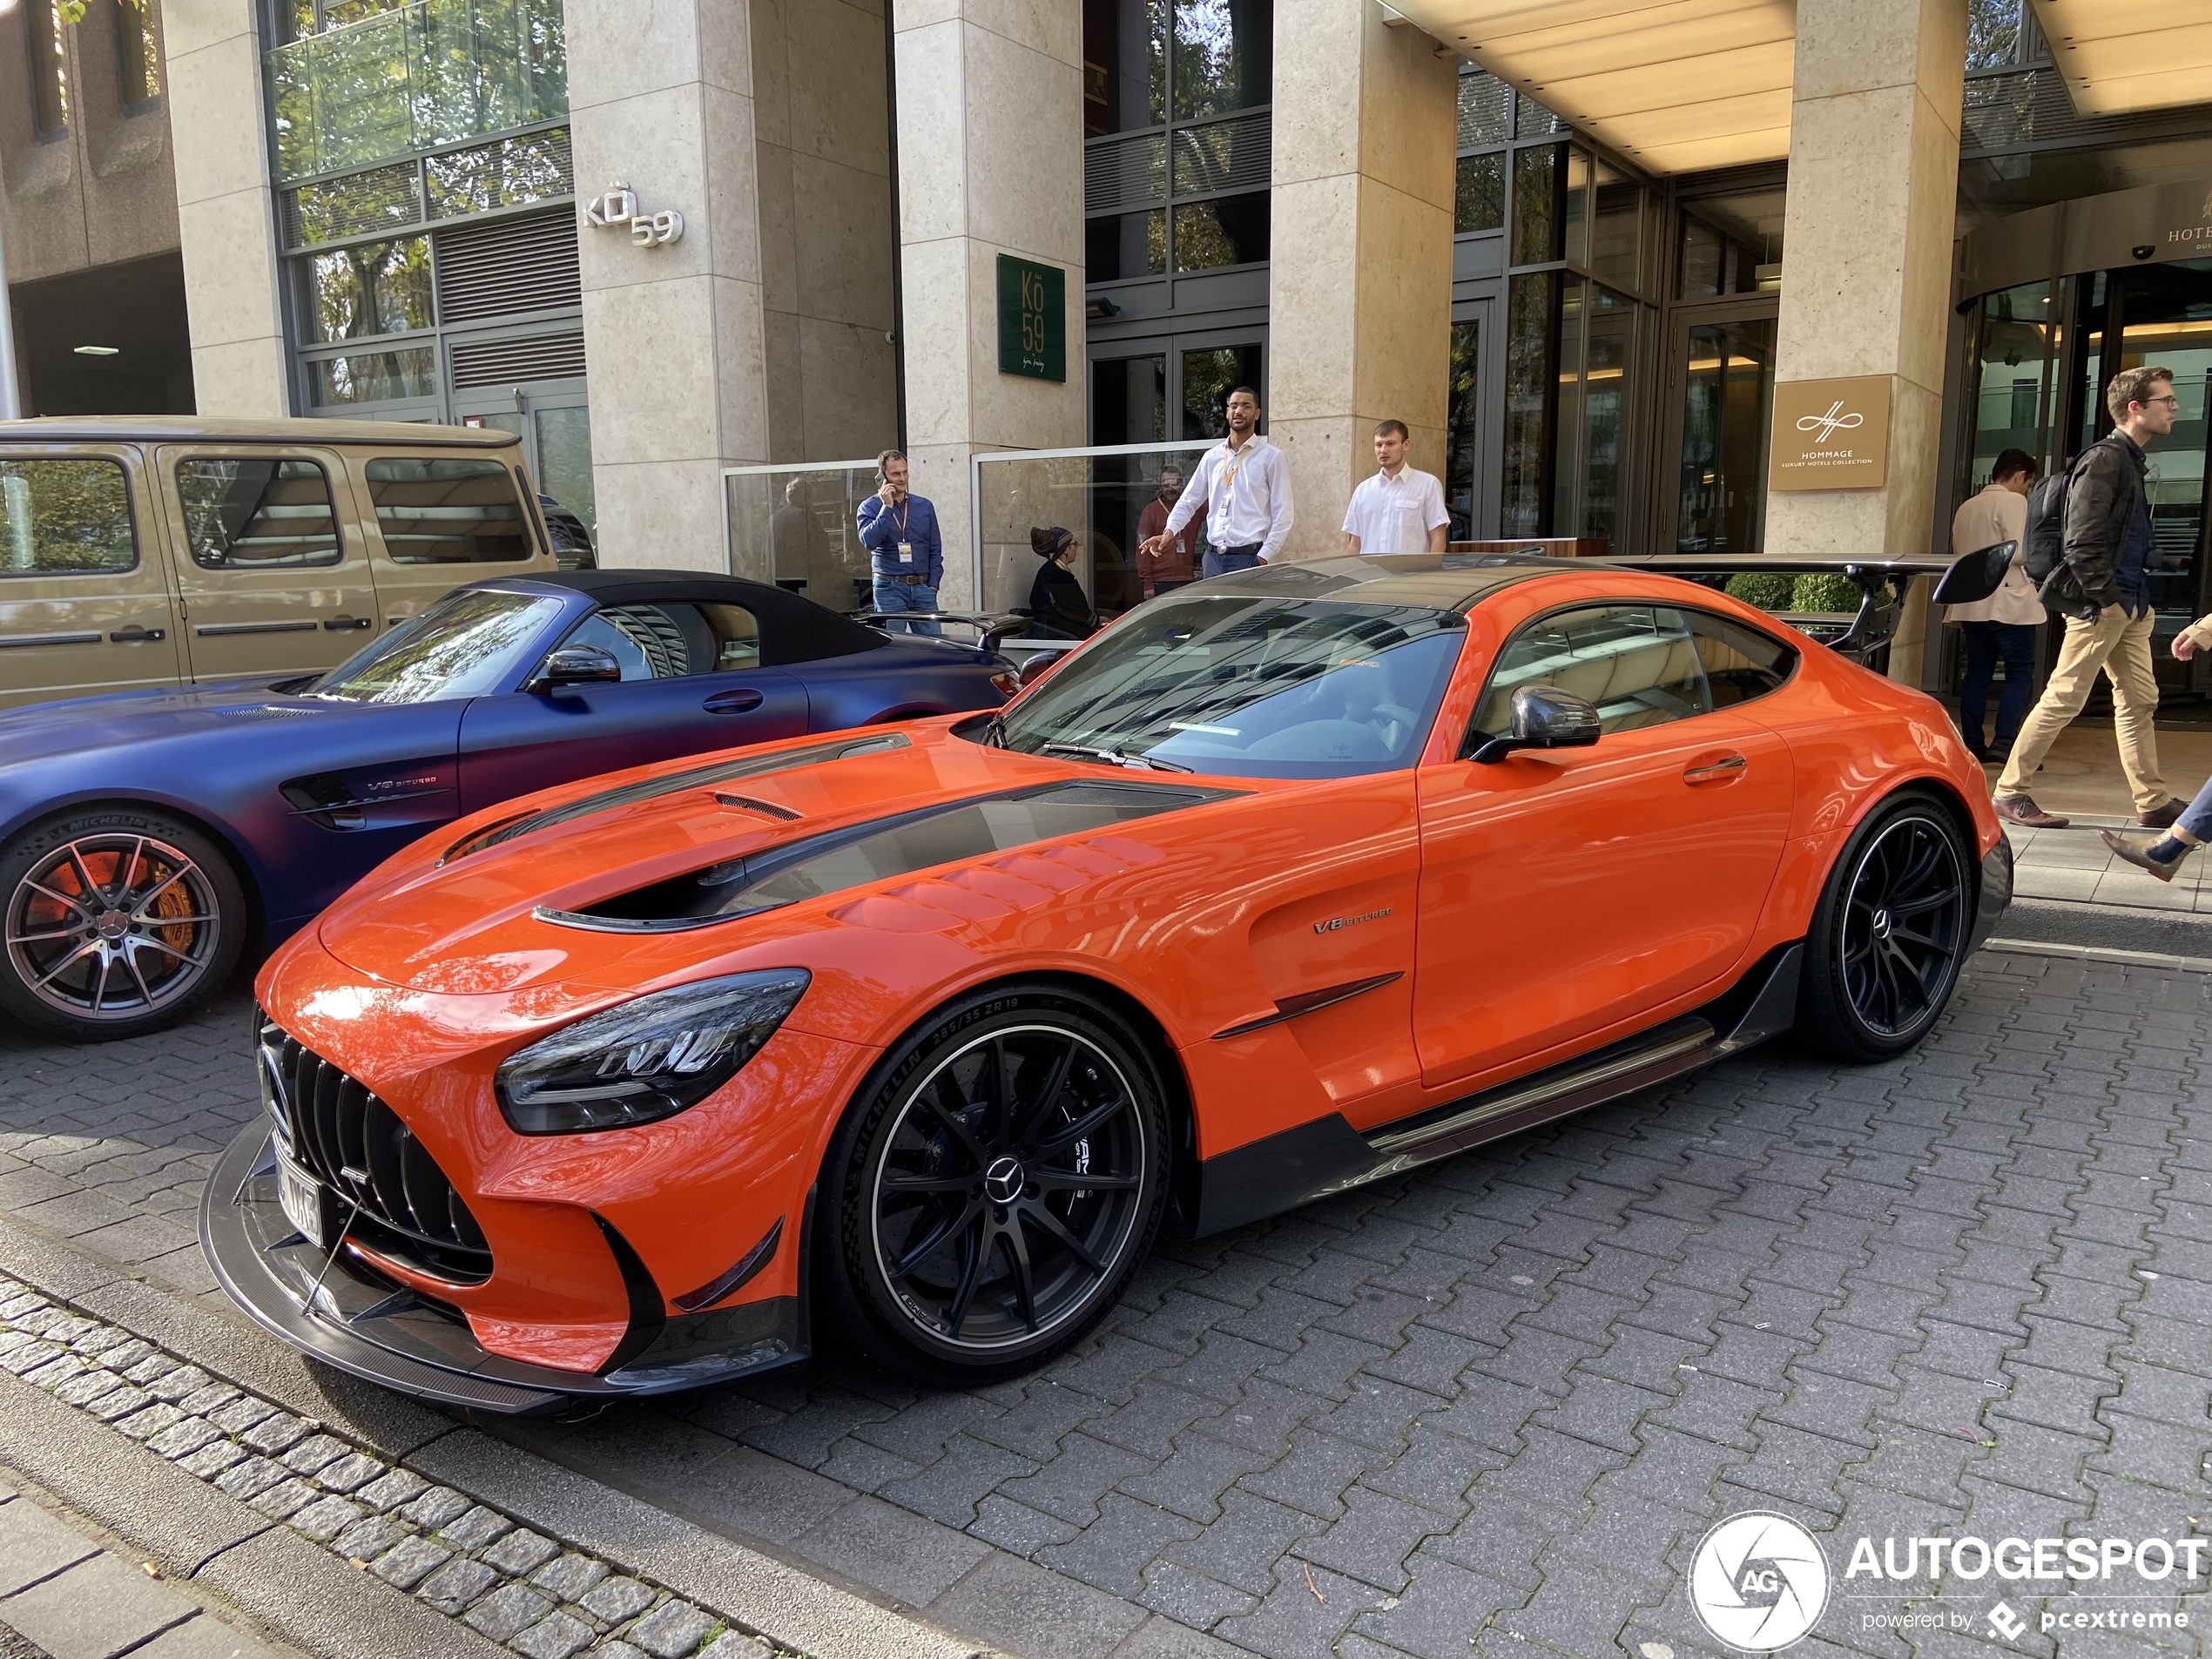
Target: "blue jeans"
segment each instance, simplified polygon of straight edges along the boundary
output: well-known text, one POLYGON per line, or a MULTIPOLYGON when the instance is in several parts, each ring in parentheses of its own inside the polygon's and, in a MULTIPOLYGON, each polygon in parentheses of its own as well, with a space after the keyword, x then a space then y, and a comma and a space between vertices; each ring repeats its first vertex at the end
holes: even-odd
MULTIPOLYGON (((880 612, 907 610, 929 612, 938 610, 938 594, 934 587, 925 584, 912 584, 876 576, 873 585, 873 606, 880 612)), ((912 622, 894 619, 883 624, 887 632, 911 632, 934 636, 942 633, 940 624, 933 621, 912 622)))
POLYGON ((2032 698, 2035 637, 2035 625, 1975 621, 1961 624, 1966 659, 1961 682, 1959 714, 1962 736, 1970 751, 2001 752, 2008 749, 2017 737, 2032 698), (2001 656, 2006 669, 2000 698, 1994 736, 1985 746, 1983 734, 1987 696, 1995 664, 2001 656))
POLYGON ((1206 578, 1254 568, 1260 563, 1258 544, 1221 550, 1209 546, 1204 556, 1202 575, 1206 578))

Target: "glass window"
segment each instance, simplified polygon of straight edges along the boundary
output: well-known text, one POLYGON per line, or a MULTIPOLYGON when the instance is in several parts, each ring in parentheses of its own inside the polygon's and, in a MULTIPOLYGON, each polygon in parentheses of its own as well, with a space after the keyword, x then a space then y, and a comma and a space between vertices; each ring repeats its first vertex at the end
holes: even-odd
POLYGON ((68 126, 68 106, 65 70, 65 44, 60 0, 25 0, 24 11, 27 25, 27 58, 31 83, 32 112, 35 133, 41 141, 58 137, 68 126))
POLYGON ((1754 630, 1700 611, 1687 614, 1715 708, 1728 707, 1755 699, 1781 687, 1789 678, 1798 659, 1796 650, 1754 630))
POLYGON ((2005 448, 2016 447, 2038 458, 2046 470, 2057 461, 2046 437, 2042 409, 2047 380, 2055 401, 2063 387, 2049 366, 2060 361, 2054 348, 2057 329, 2052 283, 2039 281, 1983 296, 1976 311, 1973 366, 1978 387, 1971 408, 1968 492, 1978 490, 1987 483, 1996 457, 2005 448))
POLYGON ((1474 513, 1481 391, 1480 321, 1469 320, 1452 325, 1450 375, 1447 395, 1447 464, 1443 485, 1451 521, 1447 534, 1452 541, 1474 539, 1474 513))
POLYGON ((319 407, 435 396, 437 390, 433 347, 424 346, 397 350, 352 354, 314 360, 309 364, 311 401, 319 407))
POLYGON ((87 459, 0 460, 0 576, 41 576, 125 571, 136 567, 137 554, 126 475, 118 462, 87 459))
POLYGON ((588 408, 579 406, 536 411, 537 475, 541 489, 577 518, 594 542, 597 538, 596 496, 588 408))
POLYGON ((1544 145, 1523 149, 1514 153, 1511 263, 1520 265, 1549 262, 1561 258, 1564 185, 1566 182, 1567 145, 1544 145))
POLYGON ((1087 263, 1086 280, 1090 283, 1163 274, 1167 267, 1166 210, 1156 207, 1147 211, 1089 219, 1086 224, 1087 263))
POLYGON ((160 92, 158 56, 154 33, 152 0, 111 0, 117 43, 120 100, 125 113, 133 115, 145 111, 158 101, 160 92))
POLYGON ((327 480, 320 464, 300 459, 197 458, 178 463, 177 482, 193 559, 203 569, 216 570, 336 564, 341 556, 327 480))
POLYGON ((1560 278, 1555 272, 1518 275, 1508 280, 1505 358, 1505 418, 1501 532, 1508 537, 1545 534, 1549 454, 1557 387, 1556 318, 1560 278))
POLYGON ((1594 283, 1587 286, 1592 301, 1587 320, 1581 404, 1584 426, 1579 510, 1574 523, 1575 533, 1588 536, 1615 538, 1622 526, 1622 479, 1629 420, 1637 405, 1634 381, 1638 307, 1631 299, 1594 283))
POLYGON ((1226 436, 1225 405, 1229 394, 1240 385, 1260 388, 1264 409, 1266 392, 1261 376, 1262 350, 1256 343, 1182 353, 1182 439, 1217 439, 1226 436))
POLYGON ((1676 550, 1684 553, 1757 553, 1761 544, 1775 365, 1776 320, 1770 317, 1691 326, 1681 338, 1685 340, 1676 550))
POLYGON ((1786 201, 1784 190, 1778 188, 1729 197, 1704 199, 1683 212, 1677 260, 1677 298, 1690 300, 1777 290, 1781 281, 1786 201))
POLYGON ((1186 273, 1267 260, 1269 254, 1270 197, 1266 192, 1177 205, 1174 208, 1174 262, 1177 272, 1186 273))
POLYGON ((1568 125, 1554 112, 1532 98, 1523 94, 1517 99, 1515 115, 1515 136, 1524 138, 1543 137, 1568 131, 1568 125))
POLYGON ((563 604, 556 598, 464 589, 447 595, 418 616, 366 647, 312 685, 311 695, 363 703, 408 704, 471 697, 491 691, 508 681, 534 651, 541 633, 559 614, 563 604))
POLYGON ((519 560, 531 557, 533 544, 514 476, 502 463, 487 460, 381 458, 368 462, 366 474, 388 553, 401 563, 462 563, 519 560))
POLYGON ((418 236, 334 250, 296 261, 305 287, 303 320, 313 341, 338 341, 379 334, 426 329, 434 324, 428 238, 418 236))
POLYGON ((1481 738, 1507 735, 1510 732, 1512 692, 1523 686, 1547 686, 1581 698, 1599 709, 1604 734, 1640 729, 1710 712, 1713 706, 1701 659, 1682 611, 1645 604, 1584 607, 1540 619, 1527 625, 1506 645, 1494 667, 1472 729, 1481 738))
POLYGON ((1268 104, 1271 95, 1272 0, 1174 0, 1173 105, 1176 119, 1191 119, 1268 104))
POLYGON ((1593 211, 1588 264, 1595 274, 1616 287, 1640 290, 1644 287, 1640 267, 1640 236, 1643 217, 1642 191, 1636 183, 1601 161, 1595 164, 1593 195, 1593 211))
POLYGON ((1090 366, 1091 442, 1103 445, 1163 442, 1166 436, 1166 358, 1161 354, 1150 354, 1128 358, 1094 360, 1090 366))
POLYGON ((1462 72, 1458 86, 1457 105, 1458 137, 1455 148, 1466 150, 1504 143, 1510 136, 1511 93, 1506 84, 1487 71, 1471 70, 1462 72))
POLYGON ((2024 0, 1968 0, 1966 68, 1970 71, 2009 68, 2018 61, 2024 0))
POLYGON ((1500 229, 1505 222, 1505 152, 1494 152, 1459 157, 1457 164, 1454 222, 1455 233, 1500 229))
POLYGON ((604 607, 584 620, 562 642, 563 645, 597 647, 611 654, 621 664, 624 682, 681 678, 758 666, 760 649, 757 621, 751 611, 736 604, 670 603, 604 607))
POLYGON ((1101 135, 1162 125, 1166 120, 1166 0, 1083 0, 1085 134, 1101 135))
POLYGON ((1176 594, 1163 597, 1116 624, 1010 712, 1003 725, 1008 747, 1036 753, 1055 744, 1116 749, 1204 773, 1298 779, 1346 777, 1410 766, 1417 758, 1465 635, 1462 616, 1423 607, 1285 600, 1264 595, 1176 594))

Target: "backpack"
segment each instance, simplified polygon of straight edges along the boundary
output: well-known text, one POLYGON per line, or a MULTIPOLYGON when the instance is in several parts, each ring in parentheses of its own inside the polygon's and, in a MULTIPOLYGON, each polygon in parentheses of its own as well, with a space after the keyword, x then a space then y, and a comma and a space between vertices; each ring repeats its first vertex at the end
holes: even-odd
POLYGON ((2064 562, 2065 522, 2070 484, 2078 459, 2038 482, 2031 490, 2027 503, 2026 545, 2021 556, 2022 568, 2029 579, 2040 586, 2064 562))

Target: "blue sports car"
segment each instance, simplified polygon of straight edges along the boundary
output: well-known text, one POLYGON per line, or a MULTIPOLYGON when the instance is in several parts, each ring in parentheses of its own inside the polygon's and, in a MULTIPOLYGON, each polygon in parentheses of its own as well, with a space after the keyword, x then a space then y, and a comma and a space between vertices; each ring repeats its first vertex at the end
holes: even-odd
POLYGON ((6 933, 0 1008, 38 1030, 86 1040, 136 1035, 172 1022, 224 981, 249 943, 277 943, 389 854, 442 822, 580 777, 789 736, 997 705, 1018 685, 1010 665, 989 649, 877 631, 781 589, 720 576, 636 570, 568 571, 468 584, 321 676, 116 694, 0 711, 0 896, 6 933))

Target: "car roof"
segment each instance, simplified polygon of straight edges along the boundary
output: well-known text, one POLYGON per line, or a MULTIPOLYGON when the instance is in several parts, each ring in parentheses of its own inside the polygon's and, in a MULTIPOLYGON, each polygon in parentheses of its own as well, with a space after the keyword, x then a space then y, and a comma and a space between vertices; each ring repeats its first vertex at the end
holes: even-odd
POLYGON ((887 645, 887 636, 786 589, 719 573, 667 569, 605 568, 534 572, 512 577, 489 578, 473 585, 501 589, 559 590, 583 595, 600 606, 675 602, 719 603, 741 606, 752 611, 759 623, 763 666, 776 666, 857 654, 887 645))
POLYGON ((1287 599, 1331 597, 1352 603, 1403 605, 1465 613, 1501 588, 1535 578, 1621 568, 1588 558, 1564 559, 1523 553, 1450 552, 1372 556, 1347 556, 1267 564, 1210 580, 1206 592, 1238 591, 1287 599))
POLYGON ((467 428, 413 423, 312 419, 261 419, 192 416, 69 416, 0 421, 0 442, 44 443, 75 441, 223 442, 242 443, 276 442, 505 449, 520 444, 518 435, 498 427, 467 428))

